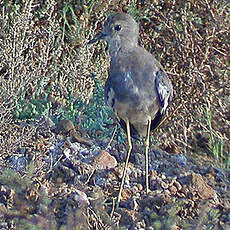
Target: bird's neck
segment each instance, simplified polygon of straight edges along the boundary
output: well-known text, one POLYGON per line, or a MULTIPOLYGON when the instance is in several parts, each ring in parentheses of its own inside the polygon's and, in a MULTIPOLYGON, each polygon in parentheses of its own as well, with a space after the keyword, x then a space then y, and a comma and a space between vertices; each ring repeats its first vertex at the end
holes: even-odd
POLYGON ((135 42, 125 41, 121 42, 115 41, 108 44, 109 51, 109 55, 110 53, 111 58, 115 57, 122 53, 126 53, 127 52, 134 47, 136 47, 138 44, 135 42))

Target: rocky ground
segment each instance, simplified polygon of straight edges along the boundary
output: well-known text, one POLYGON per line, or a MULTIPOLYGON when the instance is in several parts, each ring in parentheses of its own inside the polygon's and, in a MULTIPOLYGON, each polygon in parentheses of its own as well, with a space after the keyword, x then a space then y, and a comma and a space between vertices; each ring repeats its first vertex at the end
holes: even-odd
POLYGON ((31 134, 30 145, 18 148, 15 153, 5 158, 5 169, 0 177, 1 189, 1 220, 0 229, 27 229, 31 226, 41 229, 182 229, 230 229, 230 171, 222 169, 209 157, 201 152, 197 159, 191 156, 178 153, 168 153, 152 146, 149 154, 150 164, 150 193, 145 195, 144 161, 143 147, 141 143, 136 142, 130 161, 124 188, 122 195, 122 200, 118 209, 114 208, 117 196, 126 154, 126 144, 118 145, 116 140, 111 140, 110 147, 103 143, 99 144, 94 140, 90 140, 80 136, 73 124, 67 120, 61 122, 57 128, 48 118, 43 118, 39 122, 30 124, 26 123, 16 124, 14 128, 31 134))

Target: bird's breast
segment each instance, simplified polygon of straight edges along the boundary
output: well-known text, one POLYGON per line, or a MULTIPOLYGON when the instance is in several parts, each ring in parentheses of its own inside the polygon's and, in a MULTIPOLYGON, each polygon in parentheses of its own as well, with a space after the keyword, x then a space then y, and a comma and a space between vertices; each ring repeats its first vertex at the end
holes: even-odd
POLYGON ((144 105, 135 106, 131 101, 121 102, 115 98, 114 101, 113 109, 115 113, 118 118, 124 120, 125 122, 129 121, 135 129, 140 136, 142 136, 146 135, 147 128, 148 122, 154 119, 159 109, 159 107, 157 103, 152 102, 152 107, 151 111, 149 111, 149 107, 144 105))

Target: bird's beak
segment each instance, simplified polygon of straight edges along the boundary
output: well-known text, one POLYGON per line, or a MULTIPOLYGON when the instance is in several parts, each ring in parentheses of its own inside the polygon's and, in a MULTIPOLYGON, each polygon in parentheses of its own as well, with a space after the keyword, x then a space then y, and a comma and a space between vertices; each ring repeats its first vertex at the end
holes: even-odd
POLYGON ((106 36, 106 34, 100 33, 101 34, 97 34, 93 39, 88 42, 88 44, 92 44, 96 42, 105 38, 106 36))

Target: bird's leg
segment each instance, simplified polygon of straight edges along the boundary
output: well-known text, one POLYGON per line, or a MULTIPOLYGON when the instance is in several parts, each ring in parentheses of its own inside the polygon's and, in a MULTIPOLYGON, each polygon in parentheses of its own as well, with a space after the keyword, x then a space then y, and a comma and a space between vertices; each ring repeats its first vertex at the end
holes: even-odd
POLYGON ((149 153, 150 137, 151 122, 151 118, 148 122, 146 137, 145 144, 145 174, 146 190, 146 194, 148 194, 149 190, 149 173, 148 175, 149 171, 149 153))
POLYGON ((130 124, 128 120, 126 122, 127 137, 128 143, 128 148, 129 146, 128 150, 125 163, 125 166, 123 170, 122 179, 119 192, 117 200, 117 208, 119 207, 120 199, 121 201, 121 196, 123 188, 126 175, 129 159, 132 148, 131 136, 130 129, 130 124))

